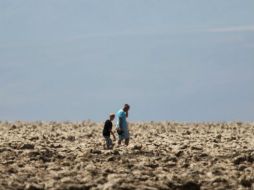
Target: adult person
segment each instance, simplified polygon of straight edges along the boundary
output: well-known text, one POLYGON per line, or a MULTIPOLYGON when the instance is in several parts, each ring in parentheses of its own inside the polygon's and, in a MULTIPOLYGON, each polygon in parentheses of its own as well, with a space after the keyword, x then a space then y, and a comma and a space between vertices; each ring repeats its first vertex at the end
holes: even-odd
POLYGON ((123 108, 118 111, 116 115, 117 117, 117 121, 116 128, 118 135, 119 139, 118 141, 118 145, 121 145, 121 143, 124 139, 125 141, 125 145, 128 146, 129 142, 129 135, 128 124, 126 119, 128 116, 128 112, 130 108, 131 107, 127 104, 125 104, 123 108))

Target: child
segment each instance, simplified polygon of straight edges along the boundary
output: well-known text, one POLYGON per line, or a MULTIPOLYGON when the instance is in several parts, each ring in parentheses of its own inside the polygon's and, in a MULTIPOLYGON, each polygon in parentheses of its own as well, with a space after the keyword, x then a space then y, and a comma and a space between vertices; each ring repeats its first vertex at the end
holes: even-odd
POLYGON ((103 130, 103 136, 105 140, 106 144, 105 142, 104 148, 111 149, 113 148, 112 139, 111 141, 110 134, 112 134, 114 140, 116 139, 114 133, 112 131, 112 124, 113 126, 112 121, 114 120, 115 116, 116 115, 112 113, 109 115, 109 119, 105 121, 104 127, 103 130))

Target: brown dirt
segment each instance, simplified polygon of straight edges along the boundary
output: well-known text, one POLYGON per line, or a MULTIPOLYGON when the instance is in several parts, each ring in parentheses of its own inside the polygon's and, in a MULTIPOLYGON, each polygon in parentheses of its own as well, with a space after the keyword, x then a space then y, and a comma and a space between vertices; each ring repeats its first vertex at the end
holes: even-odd
POLYGON ((188 190, 195 190, 254 189, 254 123, 186 123, 164 122, 134 123, 130 124, 131 139, 129 147, 116 147, 112 150, 103 150, 103 139, 101 135, 102 123, 96 123, 88 121, 74 123, 68 122, 36 122, 32 123, 24 122, 0 122, 0 189, 24 189, 28 190, 51 189, 59 189, 74 190, 89 189, 93 190, 100 189, 108 190, 113 189, 140 189, 153 190, 157 189, 188 190))

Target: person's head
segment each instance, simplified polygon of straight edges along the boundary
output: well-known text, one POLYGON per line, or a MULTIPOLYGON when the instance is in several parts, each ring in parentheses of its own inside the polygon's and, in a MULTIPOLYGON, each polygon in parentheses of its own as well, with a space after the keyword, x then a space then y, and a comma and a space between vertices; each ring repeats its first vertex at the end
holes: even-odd
POLYGON ((110 113, 109 117, 111 121, 113 121, 115 117, 115 114, 114 113, 110 113))
POLYGON ((124 112, 128 112, 130 108, 131 107, 127 104, 125 104, 123 110, 124 112))

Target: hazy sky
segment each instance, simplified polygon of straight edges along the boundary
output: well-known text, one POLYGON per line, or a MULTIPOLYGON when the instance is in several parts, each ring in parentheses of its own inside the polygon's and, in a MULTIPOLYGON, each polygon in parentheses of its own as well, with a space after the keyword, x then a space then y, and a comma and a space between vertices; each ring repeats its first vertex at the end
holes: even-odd
POLYGON ((195 121, 254 121, 254 0, 248 0, 137 0, 26 0, 0 0, 0 120, 84 120, 89 119, 99 121, 106 120, 108 112, 115 112, 128 102, 131 106, 129 121, 156 120, 195 121))

